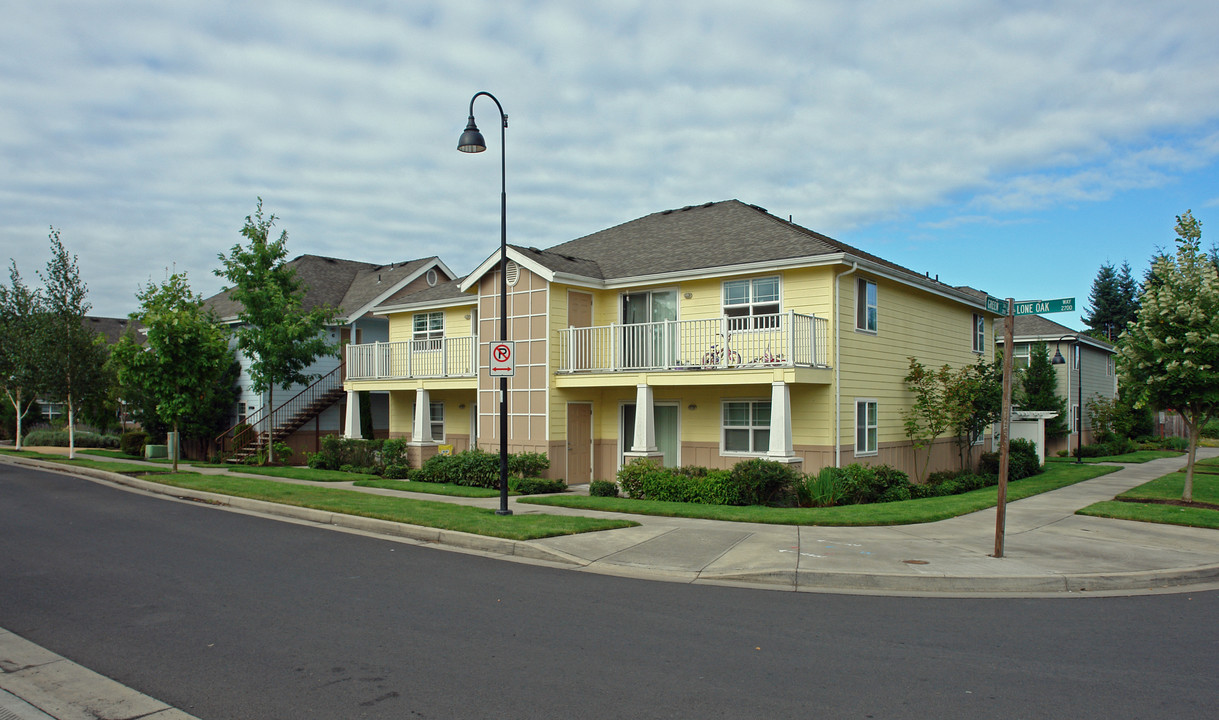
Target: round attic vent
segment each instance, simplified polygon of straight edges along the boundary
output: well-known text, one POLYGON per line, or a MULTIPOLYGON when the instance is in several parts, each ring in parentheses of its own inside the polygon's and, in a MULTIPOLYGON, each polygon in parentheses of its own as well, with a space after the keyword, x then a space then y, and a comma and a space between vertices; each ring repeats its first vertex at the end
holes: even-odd
POLYGON ((426 275, 426 281, 429 286, 435 286, 438 281, 438 275, 434 269, 429 269, 426 275))
POLYGON ((520 265, 515 261, 509 260, 506 265, 506 281, 508 286, 512 287, 516 286, 520 278, 520 265))

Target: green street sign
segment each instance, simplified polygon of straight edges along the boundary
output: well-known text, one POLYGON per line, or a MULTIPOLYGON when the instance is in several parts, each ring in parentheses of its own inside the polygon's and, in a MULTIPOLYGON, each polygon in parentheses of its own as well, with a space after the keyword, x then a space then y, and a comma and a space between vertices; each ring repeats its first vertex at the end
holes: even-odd
POLYGON ((1031 315, 1064 312, 1073 312, 1075 308, 1075 298, 1059 298, 1061 299, 1043 300, 1020 301, 1014 302, 1014 316, 1031 315))
POLYGON ((1001 315, 1007 315, 1007 305, 1006 301, 991 296, 987 296, 986 301, 986 308, 988 312, 990 312, 1001 315))

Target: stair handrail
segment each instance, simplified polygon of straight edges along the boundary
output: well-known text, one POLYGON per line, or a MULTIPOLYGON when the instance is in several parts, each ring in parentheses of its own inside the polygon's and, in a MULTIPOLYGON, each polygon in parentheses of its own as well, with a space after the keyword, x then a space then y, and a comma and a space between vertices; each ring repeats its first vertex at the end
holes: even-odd
POLYGON ((279 426, 275 418, 292 417, 297 409, 305 407, 315 401, 324 394, 342 386, 344 374, 345 363, 340 362, 339 366, 319 378, 294 396, 278 406, 270 410, 269 430, 259 430, 267 420, 268 409, 265 405, 242 421, 235 423, 215 438, 215 442, 222 455, 229 455, 238 452, 259 441, 265 432, 270 437, 279 426), (292 404, 295 411, 285 415, 282 411, 292 404))

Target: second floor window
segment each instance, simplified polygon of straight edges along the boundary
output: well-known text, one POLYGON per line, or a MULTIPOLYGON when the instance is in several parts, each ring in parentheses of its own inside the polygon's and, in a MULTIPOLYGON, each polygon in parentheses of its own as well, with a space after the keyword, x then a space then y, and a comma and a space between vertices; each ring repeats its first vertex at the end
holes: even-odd
POLYGON ((878 299, 876 282, 861 278, 857 282, 857 290, 856 294, 857 304, 857 330, 877 333, 878 325, 878 299))
POLYGON ((778 323, 777 315, 781 312, 780 293, 780 282, 778 277, 726 281, 723 286, 723 311, 725 316, 730 318, 730 330, 740 330, 752 328, 775 327, 778 323))
POLYGON ((444 335, 444 312, 434 312, 415 314, 413 318, 413 331, 412 338, 421 349, 439 349, 444 335))
POLYGON ((977 353, 985 353, 985 319, 983 315, 977 314, 973 314, 973 351, 977 353))

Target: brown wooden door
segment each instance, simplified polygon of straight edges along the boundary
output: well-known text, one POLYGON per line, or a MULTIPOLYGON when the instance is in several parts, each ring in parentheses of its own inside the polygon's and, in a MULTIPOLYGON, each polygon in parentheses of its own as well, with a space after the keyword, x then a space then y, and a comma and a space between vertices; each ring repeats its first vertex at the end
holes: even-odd
MULTIPOLYGON (((588 293, 573 291, 569 290, 567 294, 568 302, 568 327, 584 328, 592 326, 592 310, 593 296, 588 293)), ((582 334, 574 337, 570 347, 571 357, 570 367, 575 370, 588 369, 594 367, 592 355, 593 344, 590 336, 582 334)))
POLYGON ((592 478, 592 405, 587 403, 568 403, 567 408, 567 481, 569 485, 589 483, 592 478))

